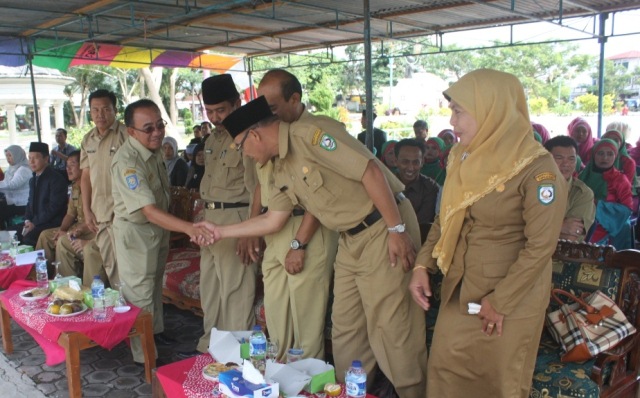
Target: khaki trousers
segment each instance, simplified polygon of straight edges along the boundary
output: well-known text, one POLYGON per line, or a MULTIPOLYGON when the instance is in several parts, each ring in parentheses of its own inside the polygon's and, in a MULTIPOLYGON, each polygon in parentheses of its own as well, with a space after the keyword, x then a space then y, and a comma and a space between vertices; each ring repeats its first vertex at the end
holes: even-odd
MULTIPOLYGON (((339 381, 343 382, 346 370, 354 359, 360 359, 367 374, 372 375, 377 364, 394 386, 401 398, 424 397, 426 389, 426 376, 427 354, 425 339, 426 332, 424 311, 413 301, 408 288, 411 272, 405 273, 400 263, 391 268, 388 253, 388 233, 384 221, 380 220, 355 236, 341 233, 335 267, 334 291, 335 297, 332 314, 332 336, 336 375, 339 381)), ((409 234, 418 248, 420 240, 419 227, 409 200, 404 200, 399 205, 400 212, 409 234)), ((368 383, 374 378, 368 377, 368 383)))
MULTIPOLYGON (((110 286, 115 286, 119 279, 118 273, 116 252, 111 222, 102 222, 98 224, 98 231, 95 238, 97 246, 99 249, 102 260, 101 269, 104 269, 104 271, 107 276, 110 286)), ((102 273, 97 271, 93 274, 98 274, 102 273)))
MULTIPOLYGON (((238 239, 224 239, 201 249, 200 280, 200 287, 201 303, 204 314, 204 334, 200 339, 196 349, 201 352, 208 352, 211 328, 215 327, 220 330, 234 331, 241 330, 250 330, 255 322, 254 303, 255 293, 256 263, 246 266, 242 263, 240 257, 236 254, 238 239)), ((245 220, 248 216, 249 207, 241 208, 206 210, 205 219, 219 225, 235 224, 245 220)))
POLYGON ((35 250, 44 250, 44 255, 49 264, 51 264, 55 261, 56 255, 56 243, 54 239, 55 234, 58 232, 59 228, 51 228, 42 231, 39 236, 38 240, 35 247, 35 250))
POLYGON ((84 286, 91 286, 93 275, 98 274, 107 286, 108 282, 107 277, 101 266, 102 260, 97 246, 95 242, 95 234, 89 233, 79 236, 79 239, 90 240, 85 246, 80 254, 76 253, 75 249, 71 245, 71 241, 67 235, 60 237, 56 245, 56 261, 60 261, 60 273, 64 276, 75 275, 81 278, 84 286), (93 269, 97 269, 97 272, 92 272, 93 269))
POLYGON ((286 256, 290 249, 290 244, 301 224, 303 216, 290 218, 282 230, 265 238, 267 244, 262 264, 265 297, 264 302, 267 326, 270 338, 277 341, 279 349, 278 359, 283 360, 288 348, 303 348, 305 358, 316 358, 324 360, 324 329, 329 290, 337 248, 338 234, 320 226, 310 241, 305 251, 304 267, 302 272, 295 275, 288 274, 284 266, 286 256))
MULTIPOLYGON (((152 314, 154 334, 164 332, 162 297, 162 288, 163 278, 169 246, 169 232, 154 224, 138 224, 116 219, 113 224, 113 230, 116 246, 117 262, 120 266, 118 271, 120 280, 126 284, 122 290, 126 300, 152 314)), ((131 349, 135 362, 144 362, 144 357, 140 337, 131 338, 131 349)))

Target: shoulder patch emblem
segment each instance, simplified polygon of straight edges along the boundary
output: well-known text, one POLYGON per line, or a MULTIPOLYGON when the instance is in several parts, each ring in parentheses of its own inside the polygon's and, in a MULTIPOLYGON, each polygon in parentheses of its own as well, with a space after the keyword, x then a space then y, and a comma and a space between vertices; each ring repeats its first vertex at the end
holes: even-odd
POLYGON ((539 182, 543 181, 544 180, 550 180, 554 181, 556 180, 556 176, 554 173, 548 172, 544 172, 535 176, 535 180, 539 182))
POLYGON ((337 148, 337 144, 334 138, 328 134, 324 133, 320 139, 320 147, 328 151, 333 151, 337 148))
POLYGON ((322 135, 322 131, 321 129, 317 129, 314 133, 312 139, 312 145, 318 145, 319 142, 322 135))
POLYGON ((134 190, 138 187, 139 183, 139 181, 135 170, 131 169, 127 169, 124 173, 126 183, 130 190, 134 190))
POLYGON ((538 186, 538 199, 540 203, 546 206, 552 203, 555 199, 555 189, 554 185, 550 184, 542 184, 538 186))

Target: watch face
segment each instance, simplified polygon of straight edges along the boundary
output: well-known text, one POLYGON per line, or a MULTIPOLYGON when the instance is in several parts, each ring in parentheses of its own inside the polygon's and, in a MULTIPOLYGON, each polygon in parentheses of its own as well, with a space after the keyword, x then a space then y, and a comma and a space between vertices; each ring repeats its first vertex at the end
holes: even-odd
POLYGON ((300 245, 300 242, 298 240, 294 239, 291 243, 291 248, 295 250, 299 249, 300 245))

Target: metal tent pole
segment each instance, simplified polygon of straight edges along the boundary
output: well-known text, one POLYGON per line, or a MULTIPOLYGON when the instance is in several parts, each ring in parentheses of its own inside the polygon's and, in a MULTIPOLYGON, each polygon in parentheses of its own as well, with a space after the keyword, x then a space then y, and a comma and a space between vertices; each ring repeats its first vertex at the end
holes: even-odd
POLYGON ((599 65, 598 70, 598 120, 597 137, 600 138, 602 133, 603 106, 604 86, 604 78, 605 46, 607 39, 605 35, 605 30, 606 20, 608 17, 608 13, 601 13, 599 16, 599 38, 598 40, 600 44, 599 65))
MULTIPOLYGON (((366 124, 366 135, 365 144, 369 150, 373 153, 374 149, 373 122, 373 104, 372 81, 371 39, 370 20, 370 5, 369 0, 363 0, 364 6, 364 44, 365 66, 365 74, 366 124)), ((381 154, 377 154, 379 157, 381 154)))

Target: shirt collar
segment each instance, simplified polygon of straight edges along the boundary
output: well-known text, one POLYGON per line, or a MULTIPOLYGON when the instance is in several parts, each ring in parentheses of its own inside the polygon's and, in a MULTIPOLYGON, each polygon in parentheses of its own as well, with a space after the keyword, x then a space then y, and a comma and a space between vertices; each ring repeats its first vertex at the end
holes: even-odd
POLYGON ((130 140, 131 146, 141 155, 142 159, 146 162, 151 157, 155 154, 155 152, 148 149, 141 144, 138 140, 133 137, 129 136, 127 140, 130 140))

